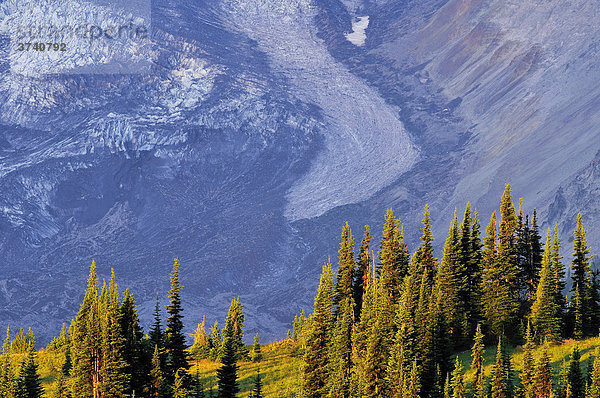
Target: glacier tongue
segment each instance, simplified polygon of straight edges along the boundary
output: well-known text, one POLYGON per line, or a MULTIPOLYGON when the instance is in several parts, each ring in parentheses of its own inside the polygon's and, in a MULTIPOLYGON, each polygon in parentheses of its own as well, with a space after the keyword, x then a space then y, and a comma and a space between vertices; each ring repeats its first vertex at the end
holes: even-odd
POLYGON ((230 0, 224 2, 223 7, 232 28, 240 30, 256 41, 260 49, 269 55, 272 68, 286 76, 291 85, 290 90, 303 100, 316 104, 324 112, 328 126, 323 149, 313 162, 309 172, 296 182, 287 195, 286 217, 291 220, 316 217, 335 207, 358 202, 369 198, 379 190, 391 184, 414 164, 418 157, 418 150, 409 137, 397 115, 397 110, 386 103, 375 90, 351 73, 331 56, 324 45, 316 36, 316 28, 313 23, 315 9, 308 0, 263 0, 259 2, 252 0, 230 0))

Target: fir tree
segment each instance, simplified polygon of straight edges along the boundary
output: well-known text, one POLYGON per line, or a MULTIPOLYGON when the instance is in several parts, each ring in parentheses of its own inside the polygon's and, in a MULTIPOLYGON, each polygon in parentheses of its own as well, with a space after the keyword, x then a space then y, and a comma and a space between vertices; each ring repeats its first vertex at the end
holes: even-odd
POLYGON ((485 361, 484 356, 485 346, 483 342, 484 336, 481 330, 481 324, 478 323, 471 355, 472 357, 471 370, 473 371, 472 392, 473 397, 479 398, 485 396, 485 386, 486 382, 483 365, 485 361))
POLYGON ((444 398, 452 398, 452 388, 451 383, 450 374, 448 374, 445 380, 444 389, 444 398))
POLYGON ((569 366, 566 360, 564 358, 561 368, 559 376, 558 383, 555 394, 556 398, 567 398, 568 382, 568 376, 569 366))
POLYGON ((355 305, 355 322, 359 322, 362 306, 362 302, 365 291, 367 279, 369 273, 370 265, 372 261, 370 254, 370 245, 373 238, 370 233, 369 225, 365 225, 364 235, 361 243, 354 280, 353 290, 355 305))
POLYGON ((170 301, 167 310, 168 315, 165 336, 166 361, 165 370, 165 375, 168 381, 174 381, 175 373, 181 368, 187 371, 189 367, 186 348, 186 339, 183 333, 183 319, 180 293, 182 288, 179 279, 179 260, 175 259, 171 276, 171 285, 169 293, 169 297, 170 301))
POLYGON ((496 361, 492 373, 492 377, 490 389, 491 389, 491 398, 512 398, 513 389, 512 380, 512 376, 510 364, 510 360, 506 354, 502 336, 499 339, 496 361))
POLYGON ((307 348, 305 356, 304 379, 304 390, 307 397, 321 397, 326 395, 329 373, 329 357, 328 353, 330 340, 333 327, 333 315, 332 311, 333 295, 333 287, 331 265, 328 263, 324 265, 314 306, 314 311, 309 320, 309 324, 307 332, 307 348))
POLYGON ((585 385, 583 377, 580 366, 580 352, 578 346, 574 346, 569 365, 567 376, 567 398, 584 398, 585 392, 585 385))
POLYGON ((101 392, 104 396, 108 396, 113 398, 126 397, 125 391, 131 375, 126 372, 127 364, 123 358, 124 341, 119 324, 119 302, 117 286, 115 280, 114 270, 111 270, 110 292, 108 297, 104 288, 101 302, 108 301, 104 304, 106 313, 105 325, 103 328, 103 336, 102 353, 103 359, 101 367, 101 392))
MULTIPOLYGON (((542 266, 539 281, 537 288, 535 301, 532 306, 531 318, 535 328, 538 339, 542 341, 547 340, 553 342, 560 339, 560 328, 561 324, 558 305, 556 302, 556 284, 552 272, 551 255, 550 250, 546 250, 543 255, 542 266)), ((546 247, 550 249, 550 231, 548 230, 546 243, 546 247)))
POLYGON ((535 370, 535 398, 551 398, 552 394, 552 369, 549 356, 546 350, 544 349, 535 370))
POLYGON ((465 286, 468 287, 467 271, 465 265, 461 260, 461 246, 455 209, 454 216, 444 248, 443 255, 439 271, 437 277, 437 281, 439 288, 439 292, 443 297, 441 304, 441 311, 447 323, 448 327, 449 338, 456 343, 460 343, 466 332, 465 328, 466 310, 468 303, 469 294, 468 290, 464 291, 465 286))
POLYGON ((562 261, 562 257, 560 254, 561 243, 558 234, 558 228, 556 223, 554 229, 552 244, 550 248, 550 259, 552 267, 552 273, 554 277, 555 289, 555 301, 558 305, 558 312, 561 319, 561 326, 564 326, 564 319, 566 308, 566 300, 564 295, 565 285, 565 267, 562 261))
MULTIPOLYGON (((183 368, 179 368, 176 372, 173 387, 173 398, 187 398, 191 392, 187 386, 188 382, 186 381, 187 377, 187 373, 183 368)), ((222 397, 235 397, 235 393, 234 395, 222 395, 222 397)))
POLYGON ((71 373, 72 379, 73 396, 100 398, 100 379, 99 379, 101 360, 101 344, 102 338, 101 334, 98 300, 96 271, 95 262, 92 261, 85 295, 81 306, 73 325, 72 344, 71 352, 73 363, 73 368, 71 373))
MULTIPOLYGON (((223 333, 222 353, 221 362, 221 366, 217 371, 219 398, 234 398, 239 391, 237 376, 238 367, 237 363, 238 357, 238 349, 236 342, 235 320, 233 316, 228 316, 223 333)), ((231 305, 234 305, 235 300, 233 300, 231 305)), ((229 315, 234 315, 230 313, 229 315)))
POLYGON ((406 398, 418 398, 421 391, 421 384, 419 378, 418 366, 416 361, 413 361, 409 379, 408 378, 408 383, 406 391, 406 398))
POLYGON ((259 341, 259 335, 260 334, 256 333, 253 344, 252 348, 251 359, 254 362, 259 362, 262 360, 261 345, 259 341))
POLYGON ((257 369, 257 373, 254 379, 253 389, 250 398, 263 398, 262 391, 262 381, 260 373, 260 369, 257 369))
POLYGON ((577 224, 574 233, 573 258, 571 268, 572 271, 571 276, 573 283, 572 293, 578 300, 573 302, 571 309, 571 313, 570 317, 574 320, 574 328, 573 335, 577 338, 583 337, 584 333, 584 323, 588 315, 586 311, 589 304, 584 301, 588 294, 587 290, 588 286, 588 275, 590 271, 589 260, 592 258, 589 255, 590 249, 587 245, 586 236, 586 232, 583 226, 580 212, 577 216, 577 224))
POLYGON ((465 336, 472 336, 475 331, 476 326, 480 320, 482 265, 480 230, 476 212, 472 213, 470 203, 467 203, 463 219, 460 225, 459 233, 460 237, 461 275, 460 279, 463 283, 460 287, 461 302, 463 304, 465 331, 464 329, 465 336))
POLYGON ((196 329, 194 332, 194 343, 190 349, 190 353, 196 360, 201 359, 209 358, 210 348, 209 336, 206 332, 205 323, 205 317, 203 316, 202 322, 198 324, 196 329))
POLYGON ((452 398, 466 398, 466 395, 463 372, 463 367, 457 356, 454 369, 452 373, 452 379, 451 384, 453 393, 452 398))
POLYGON ((524 347, 523 360, 523 369, 520 375, 524 398, 536 398, 535 371, 533 352, 534 346, 531 328, 531 324, 528 322, 526 336, 526 343, 524 347))
POLYGON ((591 376, 591 384, 589 389, 589 393, 586 398, 600 398, 600 349, 597 348, 591 376))
POLYGON ((24 363, 21 367, 19 378, 19 384, 18 389, 20 392, 18 395, 19 398, 41 398, 44 393, 40 376, 38 372, 38 367, 35 361, 36 354, 32 344, 30 346, 26 359, 24 363))
MULTIPOLYGON (((339 314, 339 308, 343 301, 353 298, 353 279, 355 272, 354 249, 354 239, 348 223, 346 223, 342 230, 342 241, 340 242, 338 267, 335 287, 334 304, 336 314, 339 314)), ((351 311, 355 311, 353 307, 351 311)))
POLYGON ((119 308, 119 321, 121 334, 123 337, 122 356, 126 364, 124 371, 130 380, 125 390, 129 395, 135 391, 139 396, 147 387, 150 382, 148 376, 150 372, 150 366, 151 359, 145 348, 143 337, 143 332, 139 322, 135 300, 127 288, 123 296, 123 300, 119 308))
POLYGON ((11 350, 10 327, 7 327, 6 334, 2 350, 2 354, 0 358, 0 397, 5 398, 13 397, 15 391, 14 390, 16 387, 15 383, 16 383, 14 371, 11 361, 11 350))
POLYGON ((164 347, 164 333, 162 328, 161 319, 161 315, 159 299, 157 293, 156 298, 155 310, 153 314, 154 320, 152 327, 149 333, 149 338, 152 345, 158 347, 160 352, 164 347))
POLYGON ((164 398, 168 397, 170 391, 167 384, 161 369, 161 364, 158 345, 155 345, 155 347, 152 358, 152 364, 150 376, 151 376, 151 380, 150 393, 152 397, 159 398, 164 398))
POLYGON ((407 261, 405 250, 401 236, 399 221, 395 216, 392 209, 388 209, 385 216, 385 220, 379 255, 379 265, 378 272, 383 291, 390 297, 394 305, 400 296, 400 289, 402 280, 407 271, 407 261))

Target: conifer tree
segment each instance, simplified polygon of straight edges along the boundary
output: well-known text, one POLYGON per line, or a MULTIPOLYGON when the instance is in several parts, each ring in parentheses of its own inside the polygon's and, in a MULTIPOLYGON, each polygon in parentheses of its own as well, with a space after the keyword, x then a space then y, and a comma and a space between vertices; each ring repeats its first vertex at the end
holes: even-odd
POLYGON ((370 229, 369 225, 365 225, 364 235, 361 243, 354 281, 353 290, 355 305, 355 322, 359 322, 362 306, 363 296, 365 292, 368 275, 370 271, 370 265, 372 261, 370 253, 370 245, 373 238, 370 233, 370 229))
POLYGON ((0 358, 0 397, 5 398, 12 397, 14 393, 16 380, 13 367, 11 361, 11 350, 10 327, 7 327, 6 334, 2 350, 2 354, 0 358))
POLYGON ((169 303, 167 306, 167 311, 168 315, 165 336, 166 362, 165 367, 165 376, 168 381, 174 381, 175 373, 181 368, 187 371, 189 367, 186 348, 187 348, 186 341, 183 331, 183 319, 180 293, 182 288, 179 279, 179 260, 175 259, 171 276, 171 285, 169 293, 169 303))
POLYGON ((503 340, 503 336, 499 338, 496 360, 492 373, 492 377, 490 389, 491 391, 491 398, 512 398, 513 389, 512 380, 512 375, 510 361, 505 351, 503 340))
POLYGON ((259 335, 260 334, 256 333, 253 344, 252 348, 251 359, 254 362, 259 362, 262 360, 261 345, 259 341, 259 335))
POLYGON ((556 398, 567 398, 568 382, 568 377, 569 365, 564 358, 563 361, 560 372, 558 380, 558 384, 555 393, 556 398))
POLYGON ((406 354, 407 348, 406 346, 408 341, 407 334, 406 325, 400 325, 395 338, 387 369, 387 381, 389 386, 390 384, 393 398, 402 398, 406 394, 405 389, 409 379, 408 359, 406 354))
POLYGON ((452 373, 452 379, 451 384, 453 393, 452 398, 466 398, 466 394, 464 381, 463 370, 462 364, 457 356, 454 369, 452 373))
POLYGON ((480 310, 481 298, 482 263, 480 233, 480 228, 476 211, 472 213, 470 203, 467 203, 464 215, 459 229, 460 241, 461 270, 462 274, 460 279, 463 284, 460 288, 461 301, 464 307, 464 323, 466 326, 464 332, 466 337, 472 336, 475 331, 476 326, 481 319, 480 310))
POLYGON ((153 315, 154 321, 151 329, 149 335, 150 342, 153 346, 157 346, 160 352, 164 347, 164 332, 162 328, 161 319, 161 315, 159 299, 157 293, 156 300, 155 309, 153 315))
POLYGON ((245 318, 243 312, 243 306, 240 302, 239 297, 236 298, 231 301, 227 316, 226 323, 231 321, 234 333, 233 336, 233 343, 236 354, 237 359, 239 360, 247 358, 248 352, 243 342, 243 329, 245 326, 244 322, 245 318))
POLYGON ((591 376, 591 384, 589 389, 589 393, 586 398, 600 398, 600 349, 596 349, 596 353, 591 376))
MULTIPOLYGON (((187 398, 191 392, 187 386, 188 382, 186 381, 187 377, 187 373, 183 368, 179 368, 176 372, 173 387, 173 398, 187 398)), ((231 398, 235 397, 235 394, 231 395, 219 395, 222 397, 231 397, 231 398)))
POLYGON ((73 396, 80 397, 87 397, 100 398, 100 383, 101 347, 102 335, 100 326, 99 305, 97 286, 96 268, 94 260, 92 261, 85 295, 81 306, 73 325, 72 342, 72 348, 71 352, 73 364, 73 368, 71 374, 72 380, 73 396))
POLYGON ((123 358, 124 341, 119 322, 119 303, 118 290, 115 279, 114 270, 111 270, 110 291, 108 295, 104 287, 100 302, 104 305, 105 317, 103 331, 102 354, 103 358, 100 371, 101 373, 101 395, 114 398, 126 397, 125 389, 126 390, 130 375, 126 371, 127 364, 123 358))
POLYGON ((585 385, 580 365, 580 352, 577 344, 573 349, 567 375, 567 396, 570 398, 584 398, 585 392, 585 385))
MULTIPOLYGON (((354 249, 354 239, 350 227, 347 221, 342 230, 342 239, 339 250, 339 257, 337 274, 335 288, 334 303, 336 316, 339 313, 339 308, 342 302, 351 298, 353 298, 353 279, 355 272, 354 249)), ((353 307, 351 311, 355 311, 353 307)))
POLYGON ((198 324, 196 329, 194 332, 194 343, 190 349, 190 353, 196 360, 201 359, 208 358, 210 349, 209 336, 206 332, 205 323, 205 317, 203 316, 202 322, 198 324))
POLYGON ((119 321, 121 334, 123 337, 122 356, 126 364, 124 371, 129 379, 129 383, 125 388, 126 393, 131 394, 135 391, 139 397, 146 388, 150 382, 149 377, 151 359, 145 347, 143 332, 139 322, 135 300, 127 288, 123 296, 123 300, 119 308, 119 321))
POLYGON ((44 393, 40 376, 38 372, 38 367, 35 361, 36 354, 33 345, 30 345, 26 359, 24 363, 21 367, 19 378, 18 388, 19 392, 17 396, 20 398, 41 398, 44 393))
POLYGON ((476 398, 484 397, 485 393, 485 387, 486 381, 483 367, 485 362, 484 355, 485 346, 483 342, 484 336, 481 330, 481 324, 478 324, 476 330, 471 356, 472 356, 471 370, 473 371, 472 392, 472 396, 476 398))
POLYGON ((330 340, 333 327, 333 315, 332 311, 333 295, 333 287, 331 266, 328 262, 323 268, 318 290, 314 305, 314 311, 309 320, 309 324, 307 332, 307 348, 305 356, 304 377, 304 390, 307 397, 321 397, 326 395, 329 375, 329 357, 328 353, 330 340))
POLYGON ((406 398, 418 398, 421 391, 421 384, 419 378, 419 374, 417 362, 413 361, 409 379, 406 391, 406 398))
POLYGON ((535 368, 533 354, 534 345, 532 332, 530 323, 527 324, 526 343, 524 347, 523 360, 523 369, 520 375, 524 398, 536 398, 535 372, 535 368))
MULTIPOLYGON (((551 254, 549 249, 544 252, 540 273, 539 282, 537 286, 536 297, 532 306, 531 317, 539 340, 543 341, 547 340, 553 342, 560 339, 560 318, 556 292, 556 284, 552 273, 551 254)), ((550 249, 550 231, 548 230, 546 243, 546 247, 550 249)))
POLYGON ((378 272, 381 285, 386 297, 391 297, 392 302, 395 304, 399 298, 401 293, 400 291, 402 279, 407 274, 407 259, 399 225, 399 220, 395 217, 392 209, 388 209, 385 216, 385 220, 379 255, 379 265, 378 272))
POLYGON ((448 374, 445 380, 444 389, 444 398, 452 398, 452 390, 450 378, 450 374, 448 374))
POLYGON ((159 349, 156 344, 152 358, 152 366, 150 375, 151 379, 150 394, 152 397, 159 398, 164 398, 168 397, 170 391, 167 384, 161 369, 161 363, 159 353, 159 349))
POLYGON ((566 300, 563 293, 565 289, 565 267, 562 261, 562 257, 560 254, 561 243, 559 238, 557 225, 555 223, 552 243, 550 249, 550 259, 552 267, 552 273, 554 277, 555 289, 555 294, 556 296, 555 301, 558 305, 558 311, 561 318, 561 326, 564 327, 564 319, 566 308, 566 300))
POLYGON ((581 214, 577 214, 577 224, 574 232, 573 257, 571 268, 572 271, 571 276, 573 283, 572 292, 577 301, 572 302, 570 318, 573 319, 574 328, 573 335, 577 338, 583 337, 584 333, 584 323, 588 316, 587 309, 590 303, 586 303, 585 299, 588 295, 587 289, 588 287, 588 275, 590 271, 589 260, 592 258, 589 255, 590 249, 587 245, 586 236, 586 232, 583 226, 581 214))
POLYGON ((544 349, 535 370, 535 398, 551 398, 552 394, 552 368, 550 363, 550 359, 546 350, 544 349))
POLYGON ((254 383, 252 392, 250 396, 250 398, 263 398, 262 391, 262 381, 260 373, 260 369, 258 369, 256 375, 254 379, 254 383))
MULTIPOLYGON (((238 357, 238 348, 236 343, 235 318, 234 314, 229 313, 223 332, 222 354, 221 361, 221 366, 217 371, 219 398, 234 398, 239 391, 237 376, 238 367, 237 363, 238 357)), ((235 301, 234 299, 231 304, 234 305, 235 301)))
POLYGON ((449 338, 456 343, 460 343, 466 332, 465 328, 466 310, 469 294, 468 290, 464 291, 465 286, 468 288, 467 270, 465 265, 461 260, 461 249, 459 233, 455 209, 454 217, 444 246, 443 255, 437 278, 439 293, 444 298, 441 301, 441 311, 447 323, 449 338))
POLYGON ((213 360, 217 360, 220 358, 221 354, 222 337, 218 325, 218 321, 216 320, 210 330, 209 339, 210 347, 211 345, 210 352, 210 358, 213 360))

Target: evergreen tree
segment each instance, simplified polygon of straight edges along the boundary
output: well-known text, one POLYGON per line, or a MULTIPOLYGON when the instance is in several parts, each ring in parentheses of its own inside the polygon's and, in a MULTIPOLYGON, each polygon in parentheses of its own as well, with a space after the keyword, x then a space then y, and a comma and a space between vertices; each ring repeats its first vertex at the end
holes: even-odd
POLYGON ((578 346, 574 346, 569 365, 567 376, 567 398, 584 398, 585 394, 585 385, 583 377, 580 366, 580 352, 578 346))
POLYGON ((448 374, 445 380, 444 389, 444 398, 452 398, 452 390, 450 378, 450 374, 448 374))
POLYGON ((73 325, 72 342, 71 352, 73 364, 73 368, 71 372, 73 393, 74 397, 87 397, 100 398, 100 382, 101 350, 102 334, 100 324, 99 304, 97 288, 96 266, 94 261, 92 261, 85 295, 81 306, 73 325))
POLYGON ((370 253, 370 245, 373 238, 370 233, 369 225, 365 225, 364 235, 361 243, 354 280, 353 290, 355 305, 355 322, 359 322, 362 306, 362 302, 366 287, 367 278, 369 273, 370 265, 372 261, 370 253))
POLYGON ((26 359, 24 363, 21 367, 19 378, 18 389, 20 392, 18 395, 19 398, 41 398, 44 393, 40 376, 38 372, 38 367, 35 361, 36 354, 32 344, 30 346, 26 359))
POLYGON ((103 336, 102 353, 103 359, 100 372, 101 372, 101 395, 113 398, 118 398, 126 396, 125 390, 131 376, 126 371, 127 364, 123 358, 124 341, 119 324, 119 306, 118 289, 115 280, 114 270, 111 270, 110 291, 108 296, 105 288, 103 291, 101 302, 105 303, 105 318, 103 330, 103 336))
POLYGON ((588 315, 587 310, 590 303, 586 303, 585 298, 589 295, 587 290, 588 286, 588 275, 590 271, 589 260, 592 258, 589 255, 590 249, 587 245, 586 236, 586 232, 583 226, 580 212, 577 216, 577 224, 574 232, 573 257, 571 268, 572 271, 571 276, 573 283, 572 291, 574 296, 579 300, 573 302, 571 306, 571 312, 570 317, 573 321, 574 326, 573 335, 577 338, 583 337, 585 333, 584 328, 584 323, 588 315))
POLYGON ((161 319, 161 315, 159 299, 157 293, 156 298, 155 310, 153 314, 154 322, 150 331, 149 334, 150 343, 154 346, 158 347, 160 352, 164 347, 164 333, 162 328, 161 319))
POLYGON ((558 306, 558 313, 561 319, 561 327, 564 327, 564 318, 566 310, 566 300, 564 295, 565 285, 565 267, 562 261, 562 257, 560 254, 561 243, 558 234, 558 227, 555 223, 552 244, 550 248, 550 260, 552 267, 552 273, 554 277, 556 302, 558 306))
MULTIPOLYGON (((189 367, 186 348, 187 348, 185 335, 183 333, 183 319, 180 293, 182 288, 179 279, 179 260, 175 259, 171 276, 171 285, 169 295, 170 302, 167 306, 167 311, 168 315, 165 336, 166 362, 165 367, 165 376, 169 382, 174 381, 175 373, 181 368, 187 371, 189 367)), ((186 384, 185 388, 189 387, 186 384)))
POLYGON ((202 322, 198 324, 196 329, 194 333, 194 343, 190 349, 190 353, 196 360, 208 358, 210 353, 210 347, 209 336, 206 332, 205 323, 205 317, 203 316, 202 322))
POLYGON ((164 398, 168 397, 170 390, 167 384, 161 369, 161 363, 159 353, 159 349, 156 344, 152 358, 152 366, 150 375, 151 377, 150 396, 157 398, 164 398))
POLYGON ((227 317, 226 322, 231 322, 233 327, 234 333, 233 342, 234 348, 236 352, 236 356, 238 360, 246 359, 248 356, 248 351, 245 346, 243 342, 243 329, 245 326, 244 322, 245 318, 243 312, 243 306, 240 302, 239 297, 233 299, 231 303, 229 308, 227 317))
POLYGON ((531 324, 528 322, 526 336, 526 343, 524 347, 523 362, 523 369, 520 375, 524 398, 536 398, 535 371, 533 352, 534 346, 531 328, 531 324))
POLYGON ((535 398, 551 398, 552 394, 552 369, 549 356, 546 350, 544 349, 535 370, 535 398))
POLYGON ((252 393, 251 392, 250 398, 263 398, 262 391, 262 382, 260 373, 260 369, 258 369, 255 377, 254 382, 252 393))
POLYGON ((307 332, 307 348, 305 356, 304 377, 304 390, 307 397, 321 397, 326 395, 329 375, 329 357, 328 353, 330 340, 333 327, 333 315, 332 311, 333 295, 333 287, 331 265, 328 263, 324 265, 314 306, 314 311, 312 315, 309 319, 309 324, 307 332))
POLYGON ((510 364, 510 360, 506 354, 502 336, 499 340, 495 364, 492 372, 491 389, 491 398, 512 398, 513 389, 512 380, 512 373, 510 364))
POLYGON ((481 297, 482 263, 480 233, 480 227, 478 221, 476 212, 472 213, 470 203, 467 203, 463 219, 460 225, 459 233, 460 237, 461 275, 460 279, 462 282, 460 289, 461 303, 463 303, 464 319, 465 328, 464 332, 466 337, 472 336, 475 331, 476 326, 481 319, 480 311, 481 297))
POLYGON ((439 271, 437 275, 437 281, 439 288, 439 293, 444 298, 441 301, 441 311, 447 323, 449 338, 458 346, 460 346, 460 341, 465 337, 466 331, 466 308, 468 304, 469 295, 469 291, 463 289, 468 288, 467 270, 465 265, 462 261, 460 249, 461 249, 459 233, 455 209, 454 216, 444 248, 443 255, 439 271))
MULTIPOLYGON (((179 368, 176 372, 173 387, 173 398, 187 398, 191 392, 187 386, 188 382, 186 381, 187 377, 187 373, 183 368, 179 368)), ((221 395, 224 397, 235 397, 235 394, 231 395, 221 395)))
POLYGON ((421 391, 421 384, 419 378, 418 366, 416 361, 413 362, 408 383, 406 390, 406 398, 418 398, 421 391))
POLYGON ((555 394, 555 398, 567 398, 568 382, 568 375, 569 365, 564 358, 561 368, 559 376, 558 383, 555 394))
POLYGON ((536 297, 535 301, 532 306, 531 318, 535 328, 538 339, 542 341, 548 340, 553 342, 560 340, 560 330, 561 322, 559 312, 559 307, 556 301, 556 285, 552 271, 550 244, 550 231, 548 230, 546 246, 549 249, 544 252, 540 274, 539 282, 537 286, 536 297))
MULTIPOLYGON (((236 334, 236 324, 235 314, 229 312, 223 333, 221 366, 217 371, 219 398, 234 398, 239 391, 239 387, 237 381, 237 375, 238 367, 237 363, 238 357, 238 348, 236 343, 237 339, 236 334)), ((234 306, 235 300, 232 300, 232 306, 234 306)))
POLYGON ((211 328, 209 336, 210 350, 210 358, 213 360, 219 360, 221 355, 221 351, 222 339, 219 327, 218 326, 218 321, 215 320, 215 322, 211 328))
POLYGON ((388 209, 385 216, 385 220, 380 249, 379 254, 379 265, 378 272, 382 288, 385 293, 386 297, 391 297, 392 302, 395 304, 399 298, 401 293, 400 289, 402 280, 407 272, 407 257, 399 224, 401 222, 395 217, 392 209, 388 209))
POLYGON ((451 384, 453 393, 452 398, 466 398, 465 384, 463 378, 463 367, 457 356, 454 369, 452 373, 452 379, 451 384))
POLYGON ((127 288, 123 296, 123 300, 119 308, 119 317, 120 331, 123 338, 122 352, 122 356, 126 364, 124 372, 130 380, 125 390, 127 394, 131 394, 135 391, 139 396, 147 388, 150 382, 149 377, 151 360, 145 348, 143 332, 139 322, 135 300, 127 288))
POLYGON ((592 371, 591 378, 591 384, 589 389, 589 393, 586 398, 600 398, 600 349, 597 349, 592 371))
MULTIPOLYGON (((335 289, 334 302, 336 316, 338 315, 343 301, 353 298, 353 279, 355 272, 354 249, 354 239, 350 227, 347 221, 342 230, 342 240, 340 244, 338 265, 335 289)), ((353 307, 351 311, 355 311, 353 307)), ((351 319, 355 319, 353 315, 351 319)))
POLYGON ((478 323, 471 355, 472 357, 471 370, 473 371, 472 392, 472 396, 478 398, 485 396, 485 388, 486 382, 483 365, 485 361, 484 356, 485 346, 483 342, 484 336, 481 330, 481 324, 478 323))
POLYGON ((262 360, 261 345, 259 341, 259 334, 257 333, 254 338, 253 346, 252 347, 251 360, 254 362, 259 362, 262 360))
POLYGON ((13 396, 16 388, 16 380, 13 367, 11 361, 11 350, 10 327, 7 327, 6 334, 2 350, 2 354, 0 358, 0 397, 5 398, 9 398, 13 396))

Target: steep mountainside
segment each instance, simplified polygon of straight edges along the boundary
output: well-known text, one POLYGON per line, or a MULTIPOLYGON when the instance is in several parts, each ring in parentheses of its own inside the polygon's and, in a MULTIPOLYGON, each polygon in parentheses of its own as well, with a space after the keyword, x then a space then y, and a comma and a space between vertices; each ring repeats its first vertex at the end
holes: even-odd
MULTIPOLYGON (((150 60, 149 72, 112 74, 77 73, 63 69, 80 63, 65 54, 58 74, 35 74, 56 60, 39 58, 36 68, 6 51, 8 36, 2 40, 0 94, 0 321, 34 326, 45 339, 73 316, 92 257, 105 277, 113 266, 122 285, 132 286, 140 309, 147 321, 156 292, 165 295, 172 258, 180 257, 188 329, 206 312, 209 320, 226 308, 232 295, 240 295, 247 311, 248 336, 258 329, 267 339, 282 335, 293 313, 309 307, 322 262, 337 251, 337 237, 343 221, 350 220, 358 241, 365 222, 379 227, 386 207, 398 211, 414 245, 424 203, 430 202, 440 243, 453 208, 471 200, 485 219, 496 205, 505 182, 511 182, 528 209, 539 208, 545 226, 558 221, 564 237, 568 239, 577 210, 584 211, 592 245, 600 240, 598 209, 599 100, 597 4, 580 0, 564 2, 449 0, 402 1, 368 0, 260 0, 183 1, 165 0, 153 3, 151 45, 127 48, 135 59, 150 60)), ((0 3, 3 33, 18 19, 19 0, 0 3)), ((80 5, 88 14, 110 16, 110 7, 100 1, 102 13, 92 13, 94 5, 85 2, 80 5)), ((77 20, 77 16, 62 12, 56 17, 77 20)), ((40 3, 49 8, 62 6, 49 0, 40 3)))

